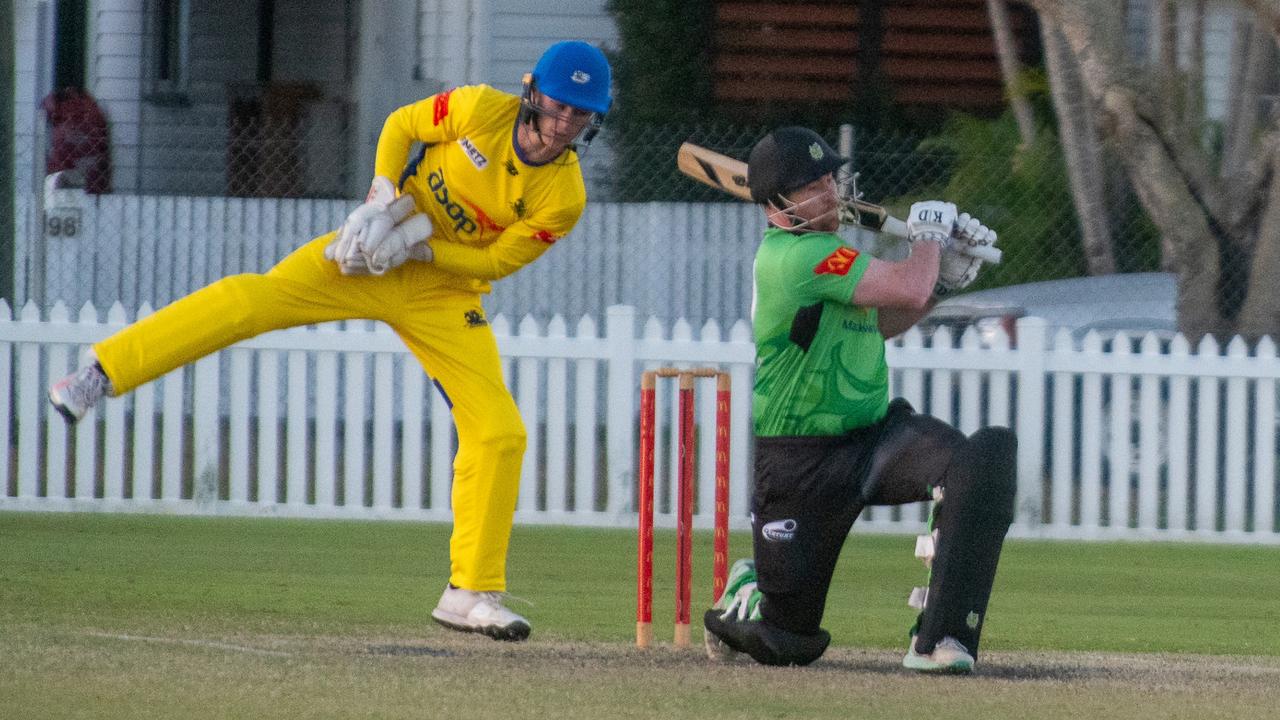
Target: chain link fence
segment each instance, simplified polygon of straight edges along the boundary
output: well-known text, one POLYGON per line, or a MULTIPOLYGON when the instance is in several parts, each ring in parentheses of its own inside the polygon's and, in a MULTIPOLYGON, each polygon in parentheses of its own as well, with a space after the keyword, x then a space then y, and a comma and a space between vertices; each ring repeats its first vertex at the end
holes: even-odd
MULTIPOLYGON (((43 191, 18 189, 20 212, 18 254, 19 297, 47 307, 60 300, 75 308, 89 301, 102 310, 119 301, 131 312, 142 303, 160 306, 230 273, 263 271, 306 240, 337 227, 356 201, 350 188, 365 183, 350 136, 350 106, 316 97, 303 88, 244 87, 215 109, 150 107, 135 134, 114 132, 115 145, 86 147, 95 120, 43 114, 45 153, 18 153, 45 182, 43 191), (110 170, 105 183, 91 180, 102 159, 110 170)), ((770 128, 753 125, 636 125, 613 123, 582 158, 589 196, 588 210, 577 230, 531 268, 496 283, 489 311, 536 317, 602 315, 608 304, 626 303, 659 318, 730 324, 749 315, 751 258, 764 225, 761 211, 680 175, 674 162, 679 144, 689 141, 741 159, 770 128)), ((1021 151, 1011 122, 960 120, 929 137, 867 132, 852 126, 817 128, 834 146, 852 159, 860 193, 901 218, 915 199, 950 199, 998 231, 1005 262, 984 272, 974 289, 1085 274, 1081 237, 1061 156, 1051 135, 1021 151)), ((1117 266, 1122 272, 1158 269, 1158 239, 1120 172, 1112 170, 1106 190, 1117 266)), ((868 234, 857 232, 850 239, 868 248, 868 234)))
MULTIPOLYGON (((816 128, 836 149, 852 159, 852 170, 857 173, 857 189, 864 199, 887 207, 901 218, 914 200, 948 199, 997 230, 1005 257, 1003 265, 986 269, 975 288, 1084 275, 1086 271, 1080 226, 1072 201, 1065 166, 1054 137, 1047 131, 1032 147, 1021 149, 1012 122, 959 120, 932 137, 867 131, 851 126, 816 128)), ((649 126, 615 129, 611 135, 615 156, 601 190, 610 199, 625 201, 725 202, 727 197, 718 190, 686 178, 676 170, 675 155, 680 143, 688 141, 745 161, 754 143, 772 128, 763 126, 729 125, 649 126)), ((1158 236, 1118 165, 1107 169, 1105 196, 1115 258, 1119 272, 1159 270, 1158 236)))

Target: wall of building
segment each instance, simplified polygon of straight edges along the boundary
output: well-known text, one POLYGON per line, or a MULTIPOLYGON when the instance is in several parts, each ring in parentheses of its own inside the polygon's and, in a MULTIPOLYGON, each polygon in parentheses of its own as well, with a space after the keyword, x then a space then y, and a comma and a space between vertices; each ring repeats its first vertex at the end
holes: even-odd
MULTIPOLYGON (((514 93, 547 44, 572 36, 605 45, 614 44, 615 32, 603 0, 570 0, 557 6, 513 0, 419 0, 416 4, 349 0, 276 0, 270 76, 275 107, 301 102, 307 107, 298 130, 301 157, 289 164, 307 195, 347 197, 363 193, 377 136, 388 111, 448 86, 484 81, 514 93)), ((149 0, 92 0, 90 9, 86 83, 109 117, 115 191, 154 194, 222 195, 228 192, 228 166, 236 163, 237 151, 231 132, 232 99, 259 95, 257 3, 190 0, 188 83, 179 93, 155 93, 154 3, 149 0)), ((42 169, 34 148, 42 143, 43 117, 37 103, 51 88, 53 3, 42 0, 17 0, 15 22, 17 45, 16 101, 19 180, 30 187, 42 169)), ((286 183, 258 181, 246 194, 272 194, 286 183)), ((272 147, 256 151, 269 159, 272 147)))

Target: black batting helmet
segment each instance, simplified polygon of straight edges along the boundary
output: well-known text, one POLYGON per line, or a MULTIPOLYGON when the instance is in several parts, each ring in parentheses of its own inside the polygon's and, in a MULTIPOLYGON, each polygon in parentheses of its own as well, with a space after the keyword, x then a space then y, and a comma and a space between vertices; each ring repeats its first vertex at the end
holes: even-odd
POLYGON ((815 131, 801 127, 783 127, 773 131, 756 143, 748 157, 748 185, 753 201, 764 204, 810 183, 848 163, 849 159, 841 156, 815 131))

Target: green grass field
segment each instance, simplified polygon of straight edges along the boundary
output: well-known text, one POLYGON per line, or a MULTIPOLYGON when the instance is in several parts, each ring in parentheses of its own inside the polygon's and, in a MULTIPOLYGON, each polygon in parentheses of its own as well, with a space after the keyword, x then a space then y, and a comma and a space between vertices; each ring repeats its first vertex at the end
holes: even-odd
MULTIPOLYGON (((655 649, 634 649, 634 532, 542 527, 517 527, 510 552, 510 590, 532 604, 513 603, 535 626, 531 642, 515 645, 444 631, 428 618, 447 577, 447 526, 434 524, 0 513, 0 718, 368 717, 529 718, 943 717, 1004 718, 1230 718, 1271 716, 1280 681, 1280 547, 1009 541, 1001 564, 977 675, 966 678, 919 677, 897 667, 913 615, 904 597, 924 576, 908 536, 851 536, 835 578, 824 624, 834 636, 831 651, 810 668, 772 669, 748 664, 712 665, 699 652, 670 647, 674 536, 659 532, 655 562, 655 649)), ((710 604, 710 534, 696 538, 695 608, 710 604)), ((749 538, 735 534, 731 556, 747 554, 749 538)))

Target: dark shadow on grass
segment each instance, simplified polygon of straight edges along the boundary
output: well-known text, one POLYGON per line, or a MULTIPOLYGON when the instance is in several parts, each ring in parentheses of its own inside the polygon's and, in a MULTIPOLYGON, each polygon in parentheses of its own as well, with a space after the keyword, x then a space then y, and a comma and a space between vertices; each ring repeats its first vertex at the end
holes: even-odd
POLYGON ((808 668, 814 671, 836 672, 905 677, 924 677, 961 680, 968 678, 1016 681, 1032 681, 1075 682, 1109 677, 1109 672, 1106 668, 1077 665, 1061 665, 1035 662, 1022 664, 987 663, 980 659, 972 675, 933 675, 906 670, 896 662, 873 657, 848 658, 834 657, 825 657, 808 668))
MULTIPOLYGON (((639 650, 626 646, 590 643, 562 642, 519 644, 493 643, 482 637, 450 638, 442 644, 430 645, 406 644, 375 644, 363 646, 364 654, 392 657, 423 657, 508 659, 523 663, 549 663, 574 667, 624 667, 632 669, 689 669, 704 668, 709 671, 771 670, 743 658, 727 663, 709 662, 699 649, 679 650, 664 646, 648 650, 639 650)), ((980 660, 973 675, 930 675, 906 670, 899 665, 900 655, 881 651, 842 650, 830 653, 803 670, 792 668, 783 671, 828 674, 852 674, 909 679, 918 677, 942 682, 992 680, 1016 682, 1072 683, 1110 678, 1115 668, 1076 662, 1058 662, 1002 656, 989 660, 980 660)))
POLYGON ((405 645, 389 644, 387 645, 371 645, 366 647, 365 652, 374 655, 408 657, 418 657, 422 656, 433 657, 455 657, 456 653, 450 650, 433 647, 417 645, 405 645))
POLYGON ((1075 665, 1057 665, 1034 663, 1019 665, 999 665, 983 664, 980 660, 975 671, 975 675, 983 678, 1016 681, 1042 681, 1075 682, 1094 679, 1103 679, 1111 676, 1112 671, 1106 668, 1075 665))

